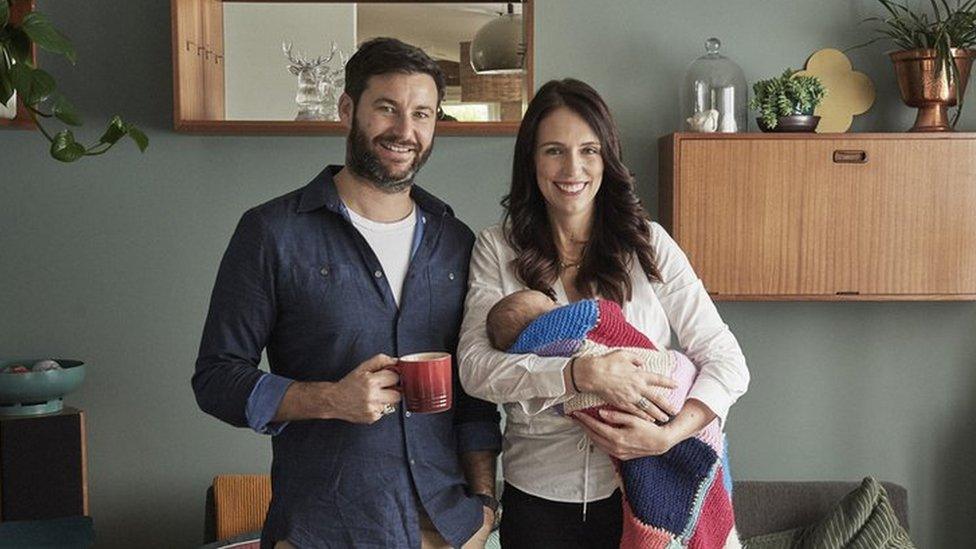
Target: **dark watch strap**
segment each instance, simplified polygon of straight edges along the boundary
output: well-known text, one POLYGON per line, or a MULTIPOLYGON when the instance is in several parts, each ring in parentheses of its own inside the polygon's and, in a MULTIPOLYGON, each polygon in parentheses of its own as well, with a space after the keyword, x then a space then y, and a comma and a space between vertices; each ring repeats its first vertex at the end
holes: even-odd
POLYGON ((481 493, 473 494, 479 499, 480 499, 483 505, 491 509, 493 513, 497 514, 499 506, 499 501, 494 497, 490 495, 481 493))

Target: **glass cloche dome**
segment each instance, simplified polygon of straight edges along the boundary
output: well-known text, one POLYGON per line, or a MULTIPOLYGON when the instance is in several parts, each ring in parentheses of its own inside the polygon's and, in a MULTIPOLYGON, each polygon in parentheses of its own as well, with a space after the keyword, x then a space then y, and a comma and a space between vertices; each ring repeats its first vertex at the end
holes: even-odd
POLYGON ((721 46, 720 40, 713 37, 705 41, 706 53, 691 63, 686 72, 680 92, 681 108, 681 131, 700 132, 719 132, 730 133, 747 131, 747 84, 742 70, 737 64, 719 53, 721 46))

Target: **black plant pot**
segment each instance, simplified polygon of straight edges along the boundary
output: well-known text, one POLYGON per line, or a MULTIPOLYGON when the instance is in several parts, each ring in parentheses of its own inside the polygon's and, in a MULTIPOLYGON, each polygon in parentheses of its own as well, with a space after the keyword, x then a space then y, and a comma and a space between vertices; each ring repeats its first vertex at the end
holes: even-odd
POLYGON ((788 116, 779 117, 776 128, 768 129, 761 118, 756 118, 759 128, 764 132, 780 132, 784 133, 791 132, 815 132, 821 117, 813 115, 792 115, 788 116))

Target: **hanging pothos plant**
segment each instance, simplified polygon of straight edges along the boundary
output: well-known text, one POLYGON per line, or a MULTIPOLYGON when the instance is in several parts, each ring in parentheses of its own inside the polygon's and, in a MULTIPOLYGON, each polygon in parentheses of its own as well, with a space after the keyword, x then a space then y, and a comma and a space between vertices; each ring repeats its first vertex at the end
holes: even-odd
POLYGON ((116 115, 111 119, 106 130, 97 142, 87 147, 76 141, 73 132, 67 128, 53 134, 43 126, 42 120, 55 119, 70 126, 80 126, 82 122, 78 112, 64 96, 56 91, 56 83, 50 74, 34 66, 32 55, 32 45, 62 56, 74 64, 77 57, 70 41, 48 21, 42 13, 31 11, 18 22, 13 22, 12 7, 15 0, 0 0, 0 105, 6 105, 15 94, 38 129, 51 144, 50 155, 61 162, 72 162, 86 156, 96 156, 106 152, 123 137, 129 136, 142 152, 148 147, 148 139, 143 132, 116 115))

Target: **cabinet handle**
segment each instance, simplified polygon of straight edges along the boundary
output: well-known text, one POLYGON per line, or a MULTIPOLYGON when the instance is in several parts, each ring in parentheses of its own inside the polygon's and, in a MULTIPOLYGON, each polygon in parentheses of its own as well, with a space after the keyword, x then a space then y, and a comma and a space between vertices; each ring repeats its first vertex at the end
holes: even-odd
POLYGON ((861 164, 867 163, 868 160, 866 151, 862 150, 835 150, 833 154, 833 161, 836 163, 861 164))

